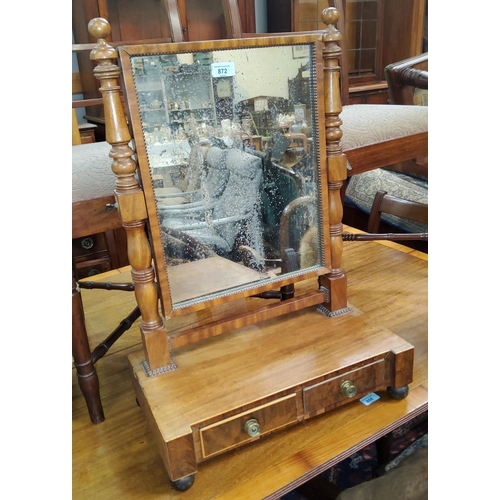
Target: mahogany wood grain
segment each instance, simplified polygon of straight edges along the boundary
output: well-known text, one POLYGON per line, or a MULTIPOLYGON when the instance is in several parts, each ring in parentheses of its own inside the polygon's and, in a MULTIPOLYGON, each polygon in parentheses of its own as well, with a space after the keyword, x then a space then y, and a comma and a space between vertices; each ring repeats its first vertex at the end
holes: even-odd
POLYGON ((78 123, 76 113, 74 109, 72 111, 72 145, 77 145, 82 144, 82 141, 78 127, 78 123))
MULTIPOLYGON (((119 498, 153 500, 181 498, 192 500, 244 498, 250 500, 277 498, 421 413, 427 410, 427 255, 392 242, 350 242, 345 244, 343 266, 348 279, 349 305, 371 324, 387 327, 415 347, 415 362, 409 396, 401 401, 392 400, 382 391, 380 400, 367 407, 358 402, 349 403, 331 412, 292 426, 238 449, 203 462, 191 489, 181 494, 171 488, 151 430, 145 423, 143 413, 135 402, 135 395, 131 385, 127 355, 141 347, 141 333, 137 323, 117 343, 114 350, 101 361, 98 367, 101 395, 106 411, 106 421, 96 426, 89 422, 86 405, 79 388, 75 369, 73 369, 73 498, 77 500, 119 498)), ((125 316, 135 302, 133 295, 118 291, 96 290, 82 290, 91 347, 95 346, 106 332, 111 330, 118 320, 125 316)), ((98 278, 105 281, 130 282, 130 269, 108 272, 98 278)), ((352 227, 344 231, 357 232, 352 227)), ((220 341, 221 337, 209 341, 220 341)))
MULTIPOLYGON (((196 463, 204 462, 202 433, 207 425, 223 424, 224 419, 233 417, 241 423, 246 419, 259 417, 263 435, 280 430, 284 422, 274 418, 275 403, 284 397, 293 395, 297 411, 297 423, 352 401, 340 392, 340 384, 350 379, 358 389, 356 397, 391 386, 403 386, 412 382, 412 371, 405 368, 413 366, 413 347, 390 331, 367 324, 357 313, 330 318, 309 307, 276 319, 237 329, 223 336, 176 350, 175 359, 178 369, 156 377, 148 377, 141 365, 145 355, 140 351, 129 356, 135 389, 150 425, 154 430, 170 479, 176 481, 197 471, 196 463), (374 378, 373 366, 381 366, 374 378), (325 387, 332 389, 325 393, 325 387)), ((234 429, 229 425, 216 434, 220 440, 215 442, 212 434, 209 456, 246 444, 249 439, 233 440, 234 429)))
POLYGON ((245 422, 251 419, 257 420, 261 427, 259 437, 297 422, 297 415, 296 394, 293 393, 276 400, 262 405, 247 411, 204 426, 200 430, 200 436, 201 452, 202 458, 209 458, 226 450, 257 439, 245 433, 244 428, 245 422))
POLYGON ((348 176, 350 176, 378 168, 398 163, 398 162, 426 156, 428 152, 428 133, 425 132, 368 146, 346 150, 345 153, 352 168, 348 172, 348 176))
POLYGON ((390 195, 385 191, 378 191, 375 196, 372 206, 368 223, 368 231, 375 234, 379 229, 380 222, 382 214, 389 214, 426 224, 428 223, 428 205, 408 200, 390 195))
POLYGON ((93 106, 102 104, 103 102, 102 98, 95 98, 93 99, 88 99, 77 101, 72 101, 72 108, 85 108, 89 106, 93 106))
POLYGON ((226 27, 226 34, 227 38, 242 38, 241 14, 239 9, 238 0, 222 0, 226 27))
POLYGON ((255 34, 256 29, 255 10, 255 0, 238 0, 238 6, 241 19, 241 28, 243 33, 250 34, 255 34))
POLYGON ((72 203, 72 238, 78 238, 107 231, 122 228, 122 223, 118 211, 114 208, 115 200, 114 195, 72 203))
POLYGON ((163 5, 166 12, 170 30, 172 40, 170 41, 177 42, 184 41, 184 33, 187 29, 186 25, 185 16, 186 15, 184 2, 182 2, 182 7, 179 6, 179 2, 176 0, 162 0, 163 5))
POLYGON ((384 0, 384 9, 382 45, 384 48, 381 64, 383 69, 387 65, 422 53, 424 24, 424 17, 426 6, 426 0, 384 0))
POLYGON ((218 320, 212 321, 207 320, 197 326, 191 325, 183 330, 171 332, 169 336, 171 340, 171 348, 179 347, 228 332, 238 328, 256 323, 272 318, 285 315, 303 308, 325 303, 325 294, 321 291, 311 291, 301 295, 292 301, 283 301, 279 300, 272 304, 265 304, 253 302, 254 307, 248 307, 225 309, 226 313, 218 320))

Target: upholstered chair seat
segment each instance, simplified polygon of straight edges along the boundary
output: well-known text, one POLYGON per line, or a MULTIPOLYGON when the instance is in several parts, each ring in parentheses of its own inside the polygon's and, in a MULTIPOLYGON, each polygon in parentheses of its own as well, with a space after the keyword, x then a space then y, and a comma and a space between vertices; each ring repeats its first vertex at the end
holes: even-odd
MULTIPOLYGON (((391 171, 384 168, 381 168, 353 176, 349 180, 345 194, 346 203, 354 206, 367 214, 370 213, 375 196, 378 191, 384 191, 393 196, 411 201, 428 204, 428 182, 426 179, 391 171)), ((383 213, 381 217, 381 220, 398 228, 404 232, 415 233, 428 232, 428 225, 388 214, 383 213)))
MULTIPOLYGON (((376 105, 362 104, 344 106, 340 117, 343 122, 342 128, 343 132, 342 141, 343 149, 349 159, 349 153, 356 149, 416 134, 428 132, 428 106, 396 105, 376 105)), ((376 193, 380 190, 397 197, 426 204, 428 203, 428 180, 380 168, 350 176, 348 181, 345 196, 346 202, 355 206, 364 212, 369 214, 376 193)), ((383 214, 381 219, 407 232, 427 232, 427 225, 422 224, 390 215, 383 214)))
POLYGON ((349 158, 348 152, 354 149, 413 135, 428 132, 428 106, 360 104, 361 105, 348 105, 343 107, 340 117, 343 123, 341 127, 343 133, 342 140, 342 148, 349 158))
MULTIPOLYGON (((343 134, 341 143, 348 160, 349 176, 346 185, 344 202, 346 206, 353 206, 366 214, 370 213, 376 193, 382 190, 393 196, 411 201, 428 204, 427 153, 428 115, 428 92, 426 84, 422 88, 414 87, 403 96, 408 97, 405 101, 397 100, 389 104, 373 105, 365 104, 344 106, 340 117, 343 123, 341 127, 343 134), (395 153, 402 155, 395 160, 395 153)), ((414 233, 428 232, 428 225, 383 213, 381 219, 394 227, 399 231, 414 233)), ((400 79, 388 78, 390 90, 395 83, 402 84, 400 79)), ((414 60, 402 61, 403 67, 414 60)), ((426 54, 416 59, 426 59, 426 54)), ((396 95, 393 89, 391 95, 396 95)))
POLYGON ((111 147, 108 142, 97 142, 95 143, 76 145, 72 147, 72 202, 74 203, 113 195, 116 177, 111 168, 111 159, 109 155, 111 147))

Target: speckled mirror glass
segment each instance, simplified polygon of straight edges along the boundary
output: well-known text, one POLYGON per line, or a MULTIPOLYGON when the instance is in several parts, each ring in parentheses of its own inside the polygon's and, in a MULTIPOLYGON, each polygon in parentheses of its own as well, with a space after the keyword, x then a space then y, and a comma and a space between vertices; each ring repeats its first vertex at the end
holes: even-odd
POLYGON ((214 41, 210 50, 177 50, 190 44, 163 45, 148 52, 147 46, 127 47, 120 54, 125 77, 125 86, 135 141, 142 187, 145 191, 154 258, 165 310, 176 309, 222 297, 245 296, 324 272, 324 248, 321 222, 324 213, 322 171, 319 152, 317 87, 314 43, 266 46, 253 46, 250 40, 239 42, 247 46, 221 50, 214 41))

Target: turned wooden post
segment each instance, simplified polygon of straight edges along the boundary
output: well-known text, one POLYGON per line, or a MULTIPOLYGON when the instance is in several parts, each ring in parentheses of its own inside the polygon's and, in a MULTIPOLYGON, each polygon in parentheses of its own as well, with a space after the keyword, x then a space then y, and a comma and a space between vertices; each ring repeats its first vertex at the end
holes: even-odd
POLYGON ((93 73, 100 82, 103 99, 107 142, 112 146, 109 156, 113 159, 111 167, 117 178, 115 186, 115 194, 121 219, 127 235, 128 256, 132 269, 132 278, 134 282, 136 299, 141 312, 142 320, 140 326, 146 359, 149 369, 154 372, 166 371, 174 367, 170 354, 167 333, 158 309, 158 294, 152 262, 152 254, 145 228, 147 216, 144 194, 135 176, 137 166, 132 157, 134 152, 129 145, 131 138, 121 100, 119 82, 120 69, 114 62, 118 55, 117 50, 104 40, 112 33, 108 21, 102 18, 95 18, 90 21, 88 27, 89 33, 97 39, 97 44, 91 53, 90 58, 98 63, 93 73))
POLYGON ((343 207, 340 191, 344 181, 347 177, 347 162, 340 143, 342 132, 340 128, 342 122, 339 116, 342 110, 340 87, 340 67, 341 49, 337 43, 343 37, 334 25, 339 20, 339 13, 334 7, 323 9, 322 20, 327 26, 322 37, 324 44, 323 52, 324 66, 324 94, 327 164, 329 216, 329 223, 331 254, 331 270, 329 274, 320 277, 320 285, 328 291, 328 300, 320 309, 328 315, 336 315, 348 312, 347 305, 347 280, 341 268, 341 263, 343 251, 342 226, 343 207))

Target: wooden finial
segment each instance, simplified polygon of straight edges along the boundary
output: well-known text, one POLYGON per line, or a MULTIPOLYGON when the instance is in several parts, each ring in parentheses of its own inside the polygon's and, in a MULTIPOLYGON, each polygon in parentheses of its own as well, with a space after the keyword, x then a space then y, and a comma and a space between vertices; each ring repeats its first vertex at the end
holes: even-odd
POLYGON ((103 18, 93 18, 88 24, 88 30, 89 34, 97 39, 97 46, 91 51, 90 58, 92 60, 107 59, 112 59, 117 58, 118 55, 116 49, 107 43, 105 39, 111 35, 111 27, 108 21, 103 18))
POLYGON ((111 28, 109 23, 106 19, 102 18, 93 18, 88 24, 88 30, 90 34, 98 40, 103 39, 107 37, 111 34, 111 28))
POLYGON ((339 21, 340 15, 337 9, 333 7, 328 7, 323 10, 321 16, 322 21, 327 27, 327 28, 323 36, 323 40, 334 41, 343 39, 341 34, 336 27, 336 23, 339 21))

